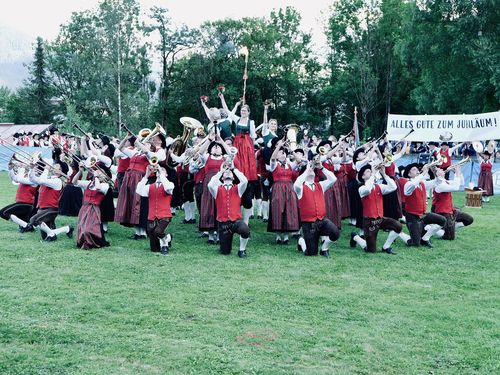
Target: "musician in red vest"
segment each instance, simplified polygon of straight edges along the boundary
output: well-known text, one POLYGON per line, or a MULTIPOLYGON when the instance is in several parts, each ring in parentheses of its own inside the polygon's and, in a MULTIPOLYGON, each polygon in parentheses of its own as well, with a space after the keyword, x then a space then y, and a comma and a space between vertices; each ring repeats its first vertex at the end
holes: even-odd
POLYGON ((221 166, 221 170, 214 175, 210 180, 208 184, 208 189, 215 200, 216 208, 216 218, 218 225, 218 232, 220 244, 220 253, 226 255, 231 254, 233 234, 235 233, 240 235, 240 245, 238 255, 241 258, 247 257, 246 247, 250 234, 250 227, 242 220, 241 207, 241 199, 247 187, 248 181, 244 174, 234 167, 233 163, 224 162, 221 166))
POLYGON ((358 172, 357 177, 358 181, 362 183, 358 190, 361 198, 363 211, 363 223, 364 239, 355 232, 351 233, 350 247, 355 247, 357 243, 365 252, 376 253, 376 242, 378 233, 380 229, 389 231, 388 237, 382 248, 382 251, 391 254, 395 254, 391 246, 394 241, 398 236, 402 238, 405 243, 411 238, 402 232, 402 226, 400 222, 392 218, 385 217, 383 210, 383 201, 382 196, 391 193, 397 189, 395 181, 387 176, 383 167, 380 172, 387 184, 376 183, 374 174, 370 165, 364 165, 358 172))
POLYGON ((435 168, 434 173, 436 177, 434 186, 431 212, 432 211, 445 217, 446 221, 444 228, 437 231, 435 236, 448 240, 455 240, 455 230, 461 227, 467 226, 473 224, 473 217, 466 213, 462 212, 453 206, 452 192, 459 190, 461 183, 461 173, 460 168, 458 165, 454 170, 454 179, 450 181, 446 179, 444 170, 440 168, 435 168))
POLYGON ((165 168, 149 165, 144 176, 138 184, 136 191, 141 197, 147 197, 149 205, 148 214, 148 231, 150 242, 150 248, 152 252, 159 252, 163 255, 168 255, 171 247, 171 241, 172 237, 170 234, 166 234, 166 230, 172 218, 171 205, 172 195, 174 188, 174 183, 167 179, 167 172, 165 168))
POLYGON ((83 204, 80 210, 78 218, 77 235, 77 247, 86 250, 94 248, 99 248, 109 246, 109 242, 105 240, 104 230, 101 215, 101 204, 111 186, 107 183, 103 181, 109 176, 104 175, 104 171, 98 170, 93 171, 91 180, 85 180, 81 179, 84 163, 80 162, 78 173, 73 178, 72 184, 84 189, 83 200, 83 204))
POLYGON ((296 180, 294 184, 294 189, 297 195, 299 206, 299 214, 303 236, 298 239, 298 250, 303 252, 307 256, 314 256, 318 254, 318 247, 320 236, 326 236, 325 240, 322 245, 320 255, 329 257, 329 244, 337 240, 340 234, 338 227, 329 220, 326 216, 325 191, 331 188, 336 181, 334 173, 324 168, 319 160, 315 160, 308 163, 305 170, 296 180), (318 182, 315 181, 315 169, 321 170, 326 178, 325 180, 318 182))
POLYGON ((73 227, 68 225, 60 228, 56 228, 55 221, 59 211, 59 201, 62 193, 63 185, 62 176, 67 173, 69 168, 66 163, 57 162, 50 168, 51 174, 49 177, 49 170, 45 163, 45 168, 41 175, 37 176, 35 171, 36 167, 29 172, 29 178, 32 183, 39 186, 39 193, 37 206, 38 210, 36 214, 31 217, 28 223, 20 223, 24 231, 28 231, 35 227, 39 226, 41 233, 42 239, 49 242, 57 240, 57 235, 64 233, 70 238, 73 236, 73 227))
POLYGON ((420 172, 418 163, 412 163, 407 165, 403 173, 403 190, 405 197, 405 213, 406 222, 411 238, 407 243, 408 246, 418 246, 422 245, 432 248, 433 246, 430 240, 432 236, 446 224, 446 218, 441 215, 434 213, 426 213, 426 190, 431 188, 435 182, 426 180, 428 173, 428 169, 427 164, 423 166, 420 172), (425 225, 428 230, 423 234, 425 225))
POLYGON ((19 168, 16 172, 12 163, 9 163, 8 168, 9 168, 8 173, 13 183, 19 184, 16 194, 15 203, 8 205, 0 210, 0 217, 6 220, 10 220, 19 225, 20 232, 24 232, 24 228, 22 225, 29 221, 34 208, 35 195, 37 190, 37 185, 31 182, 24 168, 19 168))

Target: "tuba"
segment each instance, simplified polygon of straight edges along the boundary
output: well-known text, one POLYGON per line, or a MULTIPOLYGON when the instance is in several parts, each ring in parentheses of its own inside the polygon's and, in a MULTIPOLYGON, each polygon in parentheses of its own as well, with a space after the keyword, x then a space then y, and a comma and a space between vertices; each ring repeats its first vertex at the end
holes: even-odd
POLYGON ((174 154, 178 156, 182 155, 185 152, 187 144, 189 140, 192 136, 192 134, 195 130, 199 128, 203 128, 203 125, 197 120, 193 118, 187 117, 183 117, 179 119, 183 127, 183 132, 182 136, 175 139, 171 146, 171 149, 174 154))
POLYGON ((155 128, 151 130, 146 128, 147 129, 141 129, 140 133, 139 131, 139 135, 141 138, 141 143, 145 144, 149 142, 152 138, 159 134, 166 135, 166 131, 164 129, 159 123, 155 123, 155 128))

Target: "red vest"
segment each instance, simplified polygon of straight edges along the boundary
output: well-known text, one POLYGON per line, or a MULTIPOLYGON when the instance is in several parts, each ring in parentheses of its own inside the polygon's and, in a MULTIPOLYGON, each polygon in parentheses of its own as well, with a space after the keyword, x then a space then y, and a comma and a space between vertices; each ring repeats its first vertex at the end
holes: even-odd
POLYGON ((211 157, 213 156, 209 156, 207 160, 204 168, 205 170, 205 174, 212 173, 216 173, 220 171, 220 168, 223 162, 223 159, 215 159, 211 157))
POLYGON ((490 170, 491 172, 492 168, 492 164, 488 162, 481 162, 480 167, 481 171, 485 171, 490 170))
POLYGON ((299 200, 299 206, 300 218, 301 222, 314 222, 317 220, 322 220, 326 215, 326 211, 324 195, 321 185, 317 182, 315 182, 315 189, 313 192, 307 184, 303 184, 303 189, 302 196, 299 200))
POLYGON ((453 207, 452 196, 451 192, 448 192, 438 193, 434 190, 433 195, 432 203, 434 207, 434 212, 441 214, 452 214, 453 212, 453 207))
POLYGON ((171 203, 172 195, 166 193, 164 188, 162 184, 158 185, 156 182, 149 185, 149 202, 148 221, 154 221, 155 219, 172 218, 171 209, 171 203))
POLYGON ((241 204, 241 198, 238 192, 238 185, 234 185, 229 189, 227 189, 223 186, 219 186, 217 193, 216 201, 217 221, 221 222, 232 221, 240 220, 242 218, 240 206, 241 204))
POLYGON ((49 208, 53 208, 57 209, 59 205, 59 200, 61 196, 63 189, 59 190, 56 190, 43 185, 41 185, 39 191, 38 204, 38 208, 42 209, 49 208))
POLYGON ((401 202, 403 205, 406 201, 406 197, 404 194, 404 186, 408 181, 409 180, 403 177, 398 178, 400 179, 396 179, 396 183, 398 184, 401 194, 400 194, 401 202))
POLYGON ((145 173, 146 170, 149 164, 149 161, 146 155, 136 155, 131 158, 130 159, 129 170, 134 170, 145 173))
POLYGON ((443 149, 440 149, 439 154, 443 155, 446 157, 446 161, 442 163, 439 167, 443 169, 445 169, 451 165, 451 158, 449 154, 449 150, 444 151, 443 149))
POLYGON ((105 196, 102 192, 101 192, 97 190, 88 189, 89 188, 85 189, 83 199, 84 203, 87 203, 96 205, 100 205, 105 196))
POLYGON ((396 164, 392 163, 387 167, 385 167, 385 173, 389 176, 394 177, 395 175, 396 164))
POLYGON ((278 164, 272 174, 273 176, 273 180, 274 182, 281 181, 286 181, 291 182, 292 180, 292 176, 293 172, 290 168, 286 168, 282 167, 278 162, 278 164))
POLYGON ((15 199, 16 203, 24 203, 31 204, 31 206, 34 202, 34 198, 36 191, 37 187, 35 186, 28 185, 24 184, 20 184, 17 190, 15 199))
POLYGON ((422 182, 420 182, 420 188, 417 187, 410 196, 405 196, 405 209, 408 213, 420 216, 424 215, 426 211, 426 195, 425 184, 422 182))
POLYGON ((363 217, 368 218, 372 218, 374 219, 383 217, 383 200, 382 196, 383 196, 380 186, 376 183, 374 187, 371 191, 368 196, 362 197, 363 211, 363 217))

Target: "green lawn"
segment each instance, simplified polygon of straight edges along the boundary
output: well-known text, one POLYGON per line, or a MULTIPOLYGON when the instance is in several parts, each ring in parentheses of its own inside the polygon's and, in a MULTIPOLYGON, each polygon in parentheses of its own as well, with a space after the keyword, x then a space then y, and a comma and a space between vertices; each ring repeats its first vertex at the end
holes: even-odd
MULTIPOLYGON (((467 209, 475 218, 474 225, 459 231, 455 242, 434 240, 435 248, 405 248, 397 241, 394 247, 399 255, 367 254, 347 246, 351 227, 345 224, 341 238, 331 250, 332 258, 299 256, 294 240, 289 246, 273 246, 274 236, 265 232, 265 225, 252 219, 247 259, 239 259, 235 253, 225 258, 199 237, 193 225, 180 225, 181 215, 177 216, 170 228, 175 237, 171 256, 163 257, 149 253, 148 243, 129 240, 131 230, 110 224, 110 248, 93 251, 76 250, 74 241, 63 236, 55 243, 41 243, 39 233, 20 234, 13 223, 1 221, 0 278, 0 374, 7 374, 404 374, 499 374, 500 343, 499 292, 499 197, 495 197, 484 209, 467 209)), ((12 203, 15 192, 5 173, 0 173, 1 205, 12 203)), ((58 217, 57 224, 76 223, 76 218, 58 217)), ((457 207, 463 206, 463 194, 456 194, 455 199, 457 207)), ((379 247, 386 235, 382 232, 379 247)))

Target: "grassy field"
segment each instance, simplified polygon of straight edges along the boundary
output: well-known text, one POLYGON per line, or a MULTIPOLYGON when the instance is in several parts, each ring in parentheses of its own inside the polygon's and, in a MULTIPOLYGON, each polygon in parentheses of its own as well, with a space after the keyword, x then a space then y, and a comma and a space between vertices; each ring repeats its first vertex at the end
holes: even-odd
MULTIPOLYGON (((331 250, 332 258, 299 256, 294 240, 289 246, 274 246, 274 235, 266 233, 264 224, 251 220, 252 237, 248 247, 248 259, 239 259, 235 253, 225 258, 199 237, 193 225, 180 224, 183 215, 178 215, 171 226, 175 241, 169 257, 156 256, 148 251, 148 242, 128 240, 132 232, 115 224, 110 224, 111 247, 94 251, 76 250, 74 241, 62 236, 56 243, 41 243, 39 233, 20 234, 11 222, 0 222, 0 263, 0 374, 385 374, 499 374, 500 343, 499 220, 500 197, 496 197, 481 210, 468 209, 475 219, 473 226, 460 230, 454 242, 434 240, 435 248, 406 248, 397 241, 394 247, 399 255, 367 254, 347 246, 351 227, 345 224, 341 238, 331 250)), ((12 203, 15 192, 5 173, 0 173, 1 205, 12 203)), ((76 223, 76 218, 58 217, 57 224, 76 223)), ((463 207, 463 194, 457 194, 454 199, 458 207, 463 207)))

